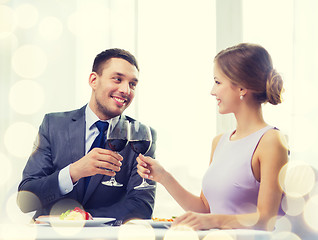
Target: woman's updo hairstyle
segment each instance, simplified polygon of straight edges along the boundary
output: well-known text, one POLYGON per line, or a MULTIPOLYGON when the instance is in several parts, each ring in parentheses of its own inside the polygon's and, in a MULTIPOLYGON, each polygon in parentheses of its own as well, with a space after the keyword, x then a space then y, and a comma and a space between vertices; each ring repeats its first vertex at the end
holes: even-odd
POLYGON ((216 55, 215 60, 222 72, 231 80, 233 85, 252 90, 255 100, 260 103, 264 103, 268 102, 274 105, 276 105, 282 102, 281 98, 281 94, 283 90, 283 83, 281 75, 273 68, 272 60, 268 52, 262 46, 254 44, 242 43, 235 46, 223 50, 216 55))

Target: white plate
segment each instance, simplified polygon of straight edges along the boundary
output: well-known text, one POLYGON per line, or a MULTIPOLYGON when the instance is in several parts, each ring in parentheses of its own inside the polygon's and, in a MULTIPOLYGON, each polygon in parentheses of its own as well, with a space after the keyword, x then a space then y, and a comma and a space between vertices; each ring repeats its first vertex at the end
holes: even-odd
POLYGON ((129 221, 130 223, 137 224, 143 224, 147 225, 148 224, 152 226, 154 228, 169 228, 171 226, 172 222, 164 221, 155 221, 148 219, 150 220, 145 219, 147 220, 141 219, 137 219, 129 221))
POLYGON ((98 226, 102 224, 110 222, 116 220, 115 218, 102 218, 96 217, 92 220, 62 220, 58 218, 60 217, 41 217, 43 218, 38 218, 35 220, 42 222, 44 222, 50 224, 51 226, 64 227, 81 227, 85 226, 87 227, 98 226))

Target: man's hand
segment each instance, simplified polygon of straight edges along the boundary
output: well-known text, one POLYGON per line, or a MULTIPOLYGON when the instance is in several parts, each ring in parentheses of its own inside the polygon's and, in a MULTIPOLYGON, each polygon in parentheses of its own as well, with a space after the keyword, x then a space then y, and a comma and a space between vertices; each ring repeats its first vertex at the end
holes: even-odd
POLYGON ((79 160, 75 162, 70 165, 70 174, 73 184, 81 178, 98 174, 112 176, 116 175, 115 171, 116 172, 120 171, 120 167, 122 164, 123 157, 119 154, 115 152, 108 150, 100 148, 94 148, 86 155, 79 160))

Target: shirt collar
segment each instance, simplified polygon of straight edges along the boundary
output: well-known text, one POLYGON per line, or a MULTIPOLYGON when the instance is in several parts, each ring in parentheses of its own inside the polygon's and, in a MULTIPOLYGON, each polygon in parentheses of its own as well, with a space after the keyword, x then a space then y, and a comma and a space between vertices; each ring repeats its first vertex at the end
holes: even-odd
POLYGON ((87 130, 91 130, 92 127, 96 121, 100 120, 96 115, 91 109, 89 106, 89 105, 88 103, 85 110, 85 114, 86 126, 87 130))
MULTIPOLYGON (((89 104, 87 104, 85 111, 86 128, 86 130, 92 130, 92 128, 95 123, 96 122, 100 120, 96 115, 91 109, 89 106, 89 104)), ((119 119, 120 118, 120 114, 119 116, 116 116, 115 119, 119 119)), ((110 120, 107 120, 105 121, 109 123, 110 120)))

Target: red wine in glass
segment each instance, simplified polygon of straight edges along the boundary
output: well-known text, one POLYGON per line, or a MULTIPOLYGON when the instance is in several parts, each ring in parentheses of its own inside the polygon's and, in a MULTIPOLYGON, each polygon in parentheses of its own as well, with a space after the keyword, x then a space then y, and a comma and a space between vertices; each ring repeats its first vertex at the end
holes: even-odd
MULTIPOLYGON (((130 123, 130 135, 129 144, 134 152, 135 152, 139 155, 139 153, 144 154, 148 152, 151 146, 152 142, 152 137, 150 127, 141 123, 137 121, 134 121, 130 123)), ((143 177, 142 182, 139 186, 134 187, 134 189, 138 190, 142 190, 155 188, 155 185, 151 185, 147 183, 145 179, 143 177)))
MULTIPOLYGON (((107 129, 107 134, 105 148, 116 152, 119 152, 124 149, 128 142, 130 129, 129 126, 129 121, 124 119, 119 118, 112 118, 110 121, 108 131, 107 129)), ((102 184, 109 186, 120 187, 124 185, 122 184, 117 182, 114 176, 113 176, 107 181, 103 181, 102 184)))
POLYGON ((106 149, 109 149, 113 151, 119 152, 124 149, 127 144, 128 140, 126 139, 107 139, 106 142, 106 149))
POLYGON ((144 155, 150 148, 151 142, 152 141, 144 140, 137 141, 133 140, 129 142, 130 145, 134 152, 136 152, 138 154, 140 153, 144 155))

